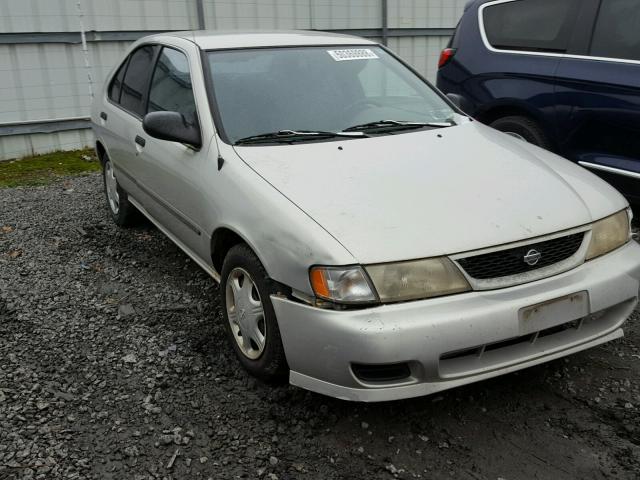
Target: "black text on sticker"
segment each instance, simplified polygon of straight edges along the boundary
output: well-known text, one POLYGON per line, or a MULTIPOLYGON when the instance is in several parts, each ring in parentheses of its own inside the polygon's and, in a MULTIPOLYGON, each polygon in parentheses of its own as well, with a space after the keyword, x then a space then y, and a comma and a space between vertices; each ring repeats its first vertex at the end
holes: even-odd
POLYGON ((329 50, 328 53, 337 61, 357 60, 372 59, 378 59, 379 57, 370 49, 341 49, 339 50, 329 50))

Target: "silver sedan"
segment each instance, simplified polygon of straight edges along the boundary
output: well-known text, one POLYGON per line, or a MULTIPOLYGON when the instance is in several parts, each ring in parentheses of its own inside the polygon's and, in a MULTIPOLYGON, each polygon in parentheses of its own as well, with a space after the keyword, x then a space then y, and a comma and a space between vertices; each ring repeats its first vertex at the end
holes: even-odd
POLYGON ((630 240, 631 211, 623 197, 597 177, 558 156, 475 122, 385 47, 361 38, 311 32, 245 33, 184 32, 146 37, 133 44, 95 99, 92 111, 96 148, 103 165, 108 212, 119 226, 130 225, 141 212, 218 282, 229 341, 243 367, 265 381, 287 380, 295 385, 345 400, 383 401, 424 395, 543 363, 623 336, 623 324, 637 305, 640 276, 640 246, 630 240))

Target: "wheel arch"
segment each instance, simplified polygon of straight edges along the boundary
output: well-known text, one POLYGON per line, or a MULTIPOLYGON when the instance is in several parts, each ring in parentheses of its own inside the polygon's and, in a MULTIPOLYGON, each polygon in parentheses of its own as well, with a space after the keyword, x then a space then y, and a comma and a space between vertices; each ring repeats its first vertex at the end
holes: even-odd
POLYGON ((236 245, 241 244, 249 244, 245 239, 234 230, 225 226, 216 229, 211 236, 210 247, 210 254, 213 267, 218 274, 221 274, 223 262, 229 250, 236 245))
POLYGON ((228 225, 221 225, 215 230, 211 236, 210 247, 210 253, 212 264, 217 273, 220 274, 222 270, 222 266, 225 258, 230 249, 239 244, 245 244, 253 251, 260 261, 268 275, 270 273, 269 268, 253 243, 248 240, 246 236, 240 233, 238 229, 228 225))
POLYGON ((104 164, 104 160, 106 156, 108 156, 106 149, 101 140, 96 140, 95 146, 95 150, 99 160, 101 164, 104 164))
POLYGON ((534 120, 540 123, 542 119, 542 115, 536 109, 531 107, 524 102, 521 102, 516 100, 510 101, 506 100, 502 100, 482 107, 476 115, 476 119, 484 123, 490 123, 502 117, 515 115, 524 116, 534 120))
POLYGON ((252 242, 250 241, 236 229, 227 225, 216 228, 211 237, 210 255, 213 267, 216 273, 221 276, 224 260, 228 253, 234 246, 242 244, 246 245, 256 256, 262 265, 269 279, 277 284, 282 291, 289 293, 292 289, 274 278, 270 270, 270 266, 264 259, 252 242))

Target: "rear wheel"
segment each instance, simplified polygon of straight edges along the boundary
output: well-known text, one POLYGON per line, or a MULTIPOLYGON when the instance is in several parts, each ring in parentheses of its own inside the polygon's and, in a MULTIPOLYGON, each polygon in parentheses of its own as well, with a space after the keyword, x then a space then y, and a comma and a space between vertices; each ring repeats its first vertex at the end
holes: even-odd
POLYGON ((546 135, 538 123, 531 119, 523 116, 507 116, 493 121, 490 126, 509 135, 548 150, 551 150, 551 145, 546 135))
POLYGON ((118 226, 129 226, 135 224, 137 219, 137 210, 129 201, 127 193, 122 188, 117 181, 112 163, 106 154, 104 154, 103 161, 103 176, 107 205, 111 217, 118 226))
POLYGON ((240 362, 249 373, 265 381, 276 382, 286 380, 289 369, 286 360, 275 313, 269 296, 277 292, 276 286, 268 277, 260 261, 247 245, 241 244, 231 248, 224 260, 221 276, 220 292, 225 320, 225 327, 231 346, 240 362))

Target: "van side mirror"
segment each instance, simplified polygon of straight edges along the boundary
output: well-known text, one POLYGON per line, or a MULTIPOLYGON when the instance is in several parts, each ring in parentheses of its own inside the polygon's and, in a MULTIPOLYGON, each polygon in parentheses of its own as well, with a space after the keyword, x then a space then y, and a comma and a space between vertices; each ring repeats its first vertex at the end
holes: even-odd
POLYGON ((445 95, 449 100, 461 110, 465 113, 469 115, 472 113, 472 106, 470 102, 466 98, 461 95, 453 93, 449 93, 445 95))
POLYGON ((146 133, 152 137, 163 140, 183 143, 198 149, 202 146, 202 140, 198 124, 189 123, 181 113, 169 111, 150 112, 143 118, 143 128, 146 133))

